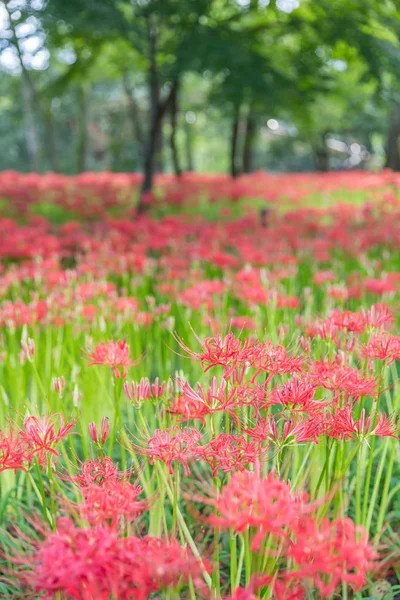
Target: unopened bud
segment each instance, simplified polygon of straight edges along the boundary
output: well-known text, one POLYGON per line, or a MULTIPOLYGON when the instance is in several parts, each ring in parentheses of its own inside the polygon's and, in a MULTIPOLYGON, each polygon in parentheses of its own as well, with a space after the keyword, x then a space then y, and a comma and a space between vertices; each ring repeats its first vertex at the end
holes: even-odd
POLYGON ((54 391, 58 394, 60 399, 62 398, 65 385, 65 380, 64 376, 60 376, 62 377, 54 377, 53 380, 53 385, 54 391))
POLYGON ((35 354, 35 343, 33 339, 31 338, 27 338, 26 340, 22 340, 21 342, 22 352, 20 358, 32 362, 35 354))
POLYGON ((72 393, 72 399, 74 407, 78 407, 81 399, 82 399, 82 394, 79 389, 77 384, 76 384, 72 393))
POLYGON ((96 424, 93 422, 91 423, 89 423, 88 428, 90 437, 95 444, 98 445, 98 433, 96 424))
POLYGON ((88 424, 89 434, 93 442, 101 449, 103 448, 108 437, 110 429, 110 425, 108 417, 103 417, 101 423, 101 436, 99 440, 99 436, 97 426, 94 422, 88 424))

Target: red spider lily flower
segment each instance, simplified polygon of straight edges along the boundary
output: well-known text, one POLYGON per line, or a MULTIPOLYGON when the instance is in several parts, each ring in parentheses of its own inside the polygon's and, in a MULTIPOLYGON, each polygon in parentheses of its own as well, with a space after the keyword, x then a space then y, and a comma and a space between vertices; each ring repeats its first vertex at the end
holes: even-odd
POLYGON ((288 539, 288 532, 306 508, 302 499, 293 497, 289 485, 275 477, 274 472, 270 472, 266 477, 262 478, 255 472, 243 471, 234 473, 230 481, 222 490, 219 496, 212 502, 219 514, 210 516, 210 523, 214 526, 233 530, 240 534, 250 527, 255 528, 255 533, 252 543, 252 550, 258 550, 263 539, 270 534, 280 539, 288 539))
POLYGON ((398 437, 398 433, 400 429, 398 421, 394 422, 389 419, 385 413, 383 413, 378 415, 377 421, 374 427, 369 434, 381 437, 398 437))
POLYGON ((400 358, 400 336, 396 336, 383 332, 379 332, 372 335, 367 343, 362 346, 360 353, 360 355, 368 358, 368 365, 370 369, 373 365, 373 360, 376 359, 383 361, 387 361, 388 366, 400 358))
POLYGON ((385 413, 379 414, 374 425, 372 417, 367 417, 365 409, 362 410, 360 419, 356 421, 353 418, 351 405, 344 408, 339 408, 335 410, 331 417, 331 421, 326 432, 329 436, 339 439, 343 439, 344 437, 357 438, 361 441, 373 435, 380 437, 397 437, 399 430, 398 423, 392 421, 387 417, 385 413))
POLYGON ((22 470, 26 471, 30 460, 30 454, 27 445, 20 434, 19 434, 11 430, 7 432, 0 430, 0 472, 8 470, 22 470))
POLYGON ((56 531, 46 531, 44 539, 40 541, 36 539, 26 540, 21 554, 12 557, 14 566, 13 576, 18 578, 26 591, 32 593, 32 598, 38 595, 50 598, 59 596, 73 600, 107 600, 111 597, 121 600, 145 600, 168 587, 175 587, 179 584, 187 582, 191 578, 196 585, 200 585, 201 573, 209 567, 203 562, 196 559, 174 539, 167 541, 159 538, 147 537, 142 539, 134 536, 120 537, 117 528, 102 525, 80 528, 70 519, 58 519, 56 531), (30 541, 30 547, 26 548, 30 541))
POLYGON ((101 423, 101 429, 100 438, 99 436, 96 424, 93 422, 88 425, 89 434, 93 442, 100 448, 102 448, 107 440, 110 429, 110 425, 108 417, 103 417, 101 423))
POLYGON ((273 390, 271 396, 271 404, 280 404, 285 408, 289 408, 294 411, 309 411, 320 408, 323 404, 314 400, 316 384, 307 380, 301 379, 298 376, 286 382, 281 388, 275 387, 273 390))
POLYGON ((127 382, 124 383, 123 388, 126 395, 129 400, 134 402, 136 407, 140 407, 143 402, 150 399, 154 401, 161 399, 166 391, 167 389, 167 393, 172 393, 172 383, 167 384, 166 380, 160 383, 158 376, 151 384, 149 379, 142 377, 139 383, 132 381, 131 383, 127 382))
POLYGON ((131 473, 119 473, 117 464, 115 465, 110 457, 100 457, 95 460, 89 459, 82 463, 81 468, 81 473, 73 478, 82 488, 94 484, 101 486, 109 482, 118 481, 126 477, 131 473))
POLYGON ((393 322, 393 315, 387 305, 380 303, 372 306, 369 310, 365 312, 362 309, 362 313, 364 317, 364 320, 367 326, 372 328, 379 329, 385 327, 393 322))
POLYGON ((259 351, 252 365, 257 370, 252 379, 254 381, 261 372, 266 372, 270 377, 287 373, 299 373, 303 370, 304 360, 303 356, 293 357, 289 356, 287 350, 284 346, 271 344, 273 342, 265 342, 259 346, 259 351))
POLYGON ((294 561, 296 567, 290 575, 297 580, 309 580, 312 586, 320 592, 322 598, 329 598, 341 583, 346 583, 352 586, 355 591, 360 591, 366 582, 366 573, 375 567, 376 553, 368 543, 368 535, 361 527, 357 527, 350 519, 332 521, 324 520, 319 525, 314 518, 306 517, 300 520, 296 526, 295 539, 288 547, 287 557, 294 561))
POLYGON ((87 366, 100 365, 104 365, 112 368, 115 378, 127 378, 127 368, 138 364, 138 361, 133 361, 129 356, 129 346, 125 341, 121 340, 115 341, 111 340, 107 342, 104 341, 97 345, 93 351, 87 355, 90 360, 87 366))
POLYGON ((154 433, 153 437, 148 440, 147 444, 147 448, 143 449, 134 446, 137 451, 148 456, 152 464, 157 460, 165 463, 168 468, 169 473, 173 475, 173 468, 172 463, 177 462, 182 464, 187 475, 191 473, 187 462, 193 459, 198 459, 199 455, 201 435, 197 430, 188 428, 181 429, 177 426, 163 430, 157 429, 154 433))
POLYGON ((262 448, 260 444, 254 441, 248 442, 244 435, 233 435, 221 433, 204 446, 199 451, 201 458, 205 460, 210 467, 214 477, 220 469, 224 472, 239 471, 243 471, 250 465, 260 461, 265 455, 267 451, 266 447, 262 448))
POLYGON ((237 417, 234 411, 239 405, 237 398, 237 391, 234 387, 228 392, 228 385, 224 378, 218 386, 216 377, 213 377, 211 384, 207 389, 203 388, 201 384, 197 382, 197 392, 191 387, 189 383, 177 378, 176 381, 183 393, 177 398, 173 404, 174 408, 170 411, 176 414, 176 405, 184 407, 187 405, 187 409, 183 408, 183 414, 189 414, 192 406, 192 412, 197 412, 199 419, 204 420, 204 415, 219 412, 228 412, 236 421, 237 417))
POLYGON ((293 420, 283 418, 279 419, 273 415, 269 415, 260 419, 255 427, 243 431, 255 439, 262 441, 269 441, 280 448, 293 444, 308 442, 316 443, 320 432, 318 421, 301 419, 293 420), (282 421, 284 426, 279 426, 282 421))
POLYGON ((317 361, 313 365, 312 370, 308 373, 309 377, 316 385, 335 392, 336 395, 343 393, 346 398, 352 397, 358 400, 361 396, 370 395, 373 397, 376 395, 376 382, 374 378, 365 376, 357 370, 343 365, 337 362, 317 361))
POLYGON ((179 344, 191 357, 201 361, 205 373, 214 366, 222 366, 224 370, 224 377, 229 378, 230 374, 238 367, 250 364, 254 361, 255 354, 257 351, 257 344, 251 341, 250 338, 246 338, 243 342, 235 337, 233 333, 229 333, 224 337, 220 334, 214 337, 206 338, 203 343, 196 335, 196 337, 201 344, 201 352, 197 353, 188 348, 182 341, 178 339, 179 344))
POLYGON ((55 447, 60 441, 69 435, 76 424, 77 419, 70 422, 65 423, 63 415, 56 413, 49 417, 43 416, 40 418, 33 416, 25 417, 23 424, 23 428, 21 433, 21 437, 27 445, 31 456, 36 455, 40 464, 42 465, 47 453, 57 456, 59 455, 55 447))
POLYGON ((118 525, 123 521, 124 523, 132 521, 142 512, 147 508, 146 502, 138 499, 143 490, 140 486, 116 479, 109 479, 108 481, 104 481, 102 485, 91 483, 83 488, 84 500, 77 508, 81 516, 91 524, 103 524, 118 525))
POLYGON ((260 596, 256 593, 264 587, 270 587, 271 589, 272 596, 270 595, 271 600, 306 600, 308 596, 307 592, 301 582, 297 582, 290 578, 286 574, 282 576, 279 572, 279 577, 265 576, 253 576, 249 585, 245 588, 237 588, 232 597, 228 600, 259 600, 260 596))
POLYGON ((195 395, 189 399, 187 395, 181 394, 176 398, 173 399, 168 409, 168 413, 180 417, 177 422, 182 422, 192 420, 199 420, 205 423, 205 418, 210 412, 208 408, 201 399, 195 399, 198 395, 194 392, 195 395))
MULTIPOLYGON (((173 538, 167 541, 157 537, 146 536, 142 539, 138 545, 138 550, 135 557, 136 561, 135 567, 139 570, 144 566, 147 586, 154 592, 170 587, 176 586, 178 582, 187 582, 190 577, 199 589, 204 588, 201 579, 201 573, 210 571, 209 566, 205 560, 196 558, 186 549, 182 548, 177 541, 173 538)), ((131 566, 128 564, 127 569, 131 566)))

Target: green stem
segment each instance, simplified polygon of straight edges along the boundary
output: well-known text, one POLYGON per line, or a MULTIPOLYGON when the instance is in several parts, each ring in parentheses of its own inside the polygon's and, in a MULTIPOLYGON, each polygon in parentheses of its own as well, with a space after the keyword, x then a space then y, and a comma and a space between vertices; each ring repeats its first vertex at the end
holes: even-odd
POLYGON ((381 534, 387 506, 387 502, 389 491, 392 475, 394 463, 397 447, 397 440, 393 440, 392 447, 387 467, 385 480, 383 489, 382 494, 380 507, 377 520, 375 541, 378 542, 381 534))
POLYGON ((53 528, 50 516, 49 517, 48 510, 46 504, 46 496, 44 488, 43 480, 41 471, 39 463, 36 456, 34 462, 36 471, 38 478, 38 486, 35 482, 32 477, 32 482, 34 489, 38 490, 40 495, 42 506, 43 515, 49 526, 53 528))

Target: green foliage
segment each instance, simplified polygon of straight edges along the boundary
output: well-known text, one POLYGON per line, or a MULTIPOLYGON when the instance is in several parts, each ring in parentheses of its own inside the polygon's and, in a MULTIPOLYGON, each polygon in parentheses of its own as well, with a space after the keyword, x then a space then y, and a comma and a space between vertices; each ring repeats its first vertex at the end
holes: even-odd
MULTIPOLYGON (((260 143, 260 133, 269 117, 297 130, 297 142, 307 145, 309 158, 326 134, 355 141, 371 150, 370 137, 378 136, 380 147, 386 134, 388 118, 397 99, 397 75, 400 62, 400 13, 392 0, 302 0, 298 3, 280 0, 113 0, 49 0, 43 4, 26 0, 21 11, 12 4, 0 45, 0 67, 4 65, 0 103, 1 144, 10 150, 0 154, 0 168, 29 169, 32 157, 28 147, 26 111, 22 91, 21 64, 29 76, 33 91, 33 111, 39 139, 40 164, 43 171, 51 168, 70 173, 81 169, 139 170, 142 165, 151 114, 151 81, 156 86, 161 99, 166 98, 173 82, 181 82, 178 103, 178 151, 182 163, 194 163, 201 168, 227 168, 232 115, 241 107, 239 137, 244 126, 244 115, 251 121, 254 132, 247 142, 241 139, 238 148, 260 143), (213 157, 208 161, 209 135, 184 118, 187 111, 206 119, 216 138, 212 145, 213 157), (49 52, 49 59, 43 67, 36 68, 31 58, 39 51, 49 52), (41 39, 38 49, 31 52, 26 49, 27 40, 41 39), (20 68, 10 68, 10 51, 17 63, 20 50, 20 68), (193 150, 198 160, 184 157, 193 150)), ((288 157, 287 168, 302 168, 311 162, 300 157, 296 163, 295 145, 289 140, 278 145, 294 153, 294 161, 288 157)), ((271 154, 273 144, 258 154, 252 162, 266 166, 264 158, 271 154)), ((171 156, 164 141, 164 167, 171 168, 171 156)), ((164 134, 168 133, 167 114, 164 118, 164 134)))

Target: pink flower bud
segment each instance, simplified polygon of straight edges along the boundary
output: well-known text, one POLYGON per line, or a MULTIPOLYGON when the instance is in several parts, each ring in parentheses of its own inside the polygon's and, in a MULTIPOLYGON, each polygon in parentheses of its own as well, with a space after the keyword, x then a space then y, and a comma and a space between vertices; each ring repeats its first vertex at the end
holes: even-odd
POLYGON ((89 433, 92 440, 99 448, 102 448, 107 440, 110 429, 110 425, 108 417, 103 417, 101 423, 101 437, 99 441, 99 436, 98 432, 97 425, 93 422, 88 425, 89 433))
POLYGON ((55 391, 59 396, 61 398, 62 398, 65 385, 65 379, 62 375, 61 377, 55 377, 53 380, 53 387, 55 391))
POLYGON ((27 337, 27 341, 23 340, 21 341, 22 353, 21 359, 23 358, 28 361, 32 362, 35 354, 35 343, 33 339, 27 337))
POLYGON ((101 424, 101 446, 104 446, 105 443, 108 437, 108 436, 110 429, 110 423, 108 417, 103 417, 101 424))
POLYGON ((89 430, 89 434, 93 442, 94 442, 97 446, 99 442, 98 437, 98 433, 96 424, 93 422, 91 423, 89 423, 88 428, 89 430))

